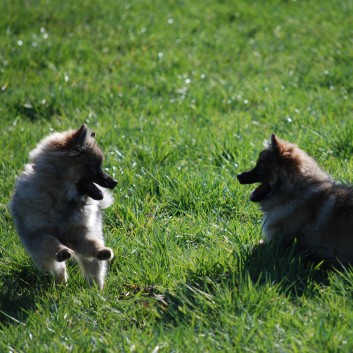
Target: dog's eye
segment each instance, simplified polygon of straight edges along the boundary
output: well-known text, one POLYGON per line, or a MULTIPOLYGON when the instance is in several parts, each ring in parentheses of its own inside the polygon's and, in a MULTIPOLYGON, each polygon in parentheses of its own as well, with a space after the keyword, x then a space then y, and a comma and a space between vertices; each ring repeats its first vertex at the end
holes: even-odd
POLYGON ((89 165, 92 169, 99 169, 100 168, 100 164, 93 164, 89 165))

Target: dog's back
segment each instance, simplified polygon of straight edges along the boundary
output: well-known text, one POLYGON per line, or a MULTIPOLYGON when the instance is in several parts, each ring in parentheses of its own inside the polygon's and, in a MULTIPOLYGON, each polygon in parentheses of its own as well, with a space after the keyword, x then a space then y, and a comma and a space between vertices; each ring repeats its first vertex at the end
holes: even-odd
POLYGON ((353 188, 350 186, 337 184, 333 183, 331 187, 327 189, 322 197, 322 201, 312 205, 312 210, 315 209, 318 215, 316 223, 311 221, 307 226, 309 229, 301 238, 301 243, 304 249, 308 249, 319 259, 325 259, 332 263, 353 264, 353 188))

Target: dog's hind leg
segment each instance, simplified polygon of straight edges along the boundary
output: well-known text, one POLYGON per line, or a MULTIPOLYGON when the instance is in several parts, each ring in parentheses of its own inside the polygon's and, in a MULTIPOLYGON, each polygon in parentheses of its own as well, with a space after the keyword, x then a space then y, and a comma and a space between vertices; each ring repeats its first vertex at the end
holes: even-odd
POLYGON ((26 243, 26 246, 39 268, 49 271, 53 273, 56 284, 65 284, 67 281, 67 273, 66 268, 65 261, 72 257, 74 253, 71 249, 62 244, 58 239, 53 236, 46 234, 37 236, 31 241, 26 243))
POLYGON ((51 272, 52 272, 54 276, 55 284, 59 285, 68 283, 67 282, 67 279, 68 277, 65 262, 55 262, 53 267, 52 268, 51 272))
POLYGON ((81 256, 76 256, 78 262, 86 279, 90 285, 93 285, 94 281, 96 283, 100 291, 102 291, 104 286, 104 279, 106 275, 107 269, 107 263, 106 261, 102 261, 95 259, 88 259, 81 256))

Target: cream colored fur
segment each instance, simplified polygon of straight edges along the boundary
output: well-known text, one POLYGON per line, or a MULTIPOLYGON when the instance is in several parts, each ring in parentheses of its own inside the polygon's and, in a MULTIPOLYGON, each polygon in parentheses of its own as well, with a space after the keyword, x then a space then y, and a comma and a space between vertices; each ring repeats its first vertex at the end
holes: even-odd
POLYGON ((107 260, 113 259, 113 251, 109 248, 105 247, 102 226, 102 209, 110 206, 114 200, 108 190, 101 188, 104 196, 102 200, 95 200, 78 192, 77 184, 85 173, 85 165, 92 160, 102 160, 102 153, 92 136, 82 127, 83 131, 67 131, 63 133, 55 133, 42 140, 30 154, 30 163, 25 166, 24 170, 17 180, 14 193, 10 205, 11 212, 14 219, 17 231, 24 246, 39 267, 52 272, 57 284, 67 283, 67 276, 65 261, 72 257, 78 262, 89 283, 96 283, 102 291, 107 268, 107 260))

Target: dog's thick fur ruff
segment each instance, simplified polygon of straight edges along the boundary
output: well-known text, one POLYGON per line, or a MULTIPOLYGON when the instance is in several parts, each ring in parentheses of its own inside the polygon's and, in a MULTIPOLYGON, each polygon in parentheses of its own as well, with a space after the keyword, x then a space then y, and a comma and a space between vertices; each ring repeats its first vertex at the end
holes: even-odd
POLYGON ((267 241, 276 236, 281 237, 281 244, 289 245, 296 238, 300 248, 308 252, 316 260, 323 260, 331 264, 353 264, 353 187, 336 183, 332 178, 319 167, 316 161, 295 145, 284 141, 272 134, 271 141, 260 154, 256 165, 253 169, 238 175, 238 179, 241 184, 261 183, 250 195, 251 201, 260 203, 263 214, 263 230, 267 241))
POLYGON ((67 283, 67 274, 65 261, 72 257, 78 262, 89 283, 96 282, 99 288, 103 289, 107 266, 107 260, 113 259, 113 251, 104 245, 102 226, 102 209, 110 206, 113 201, 111 194, 105 189, 100 188, 96 184, 102 187, 113 189, 117 182, 102 170, 103 154, 95 141, 95 134, 88 131, 84 124, 79 130, 60 133, 54 133, 43 139, 29 155, 30 163, 25 166, 24 170, 17 180, 14 193, 10 205, 10 210, 15 222, 16 229, 24 246, 39 268, 53 272, 56 284, 67 283))

